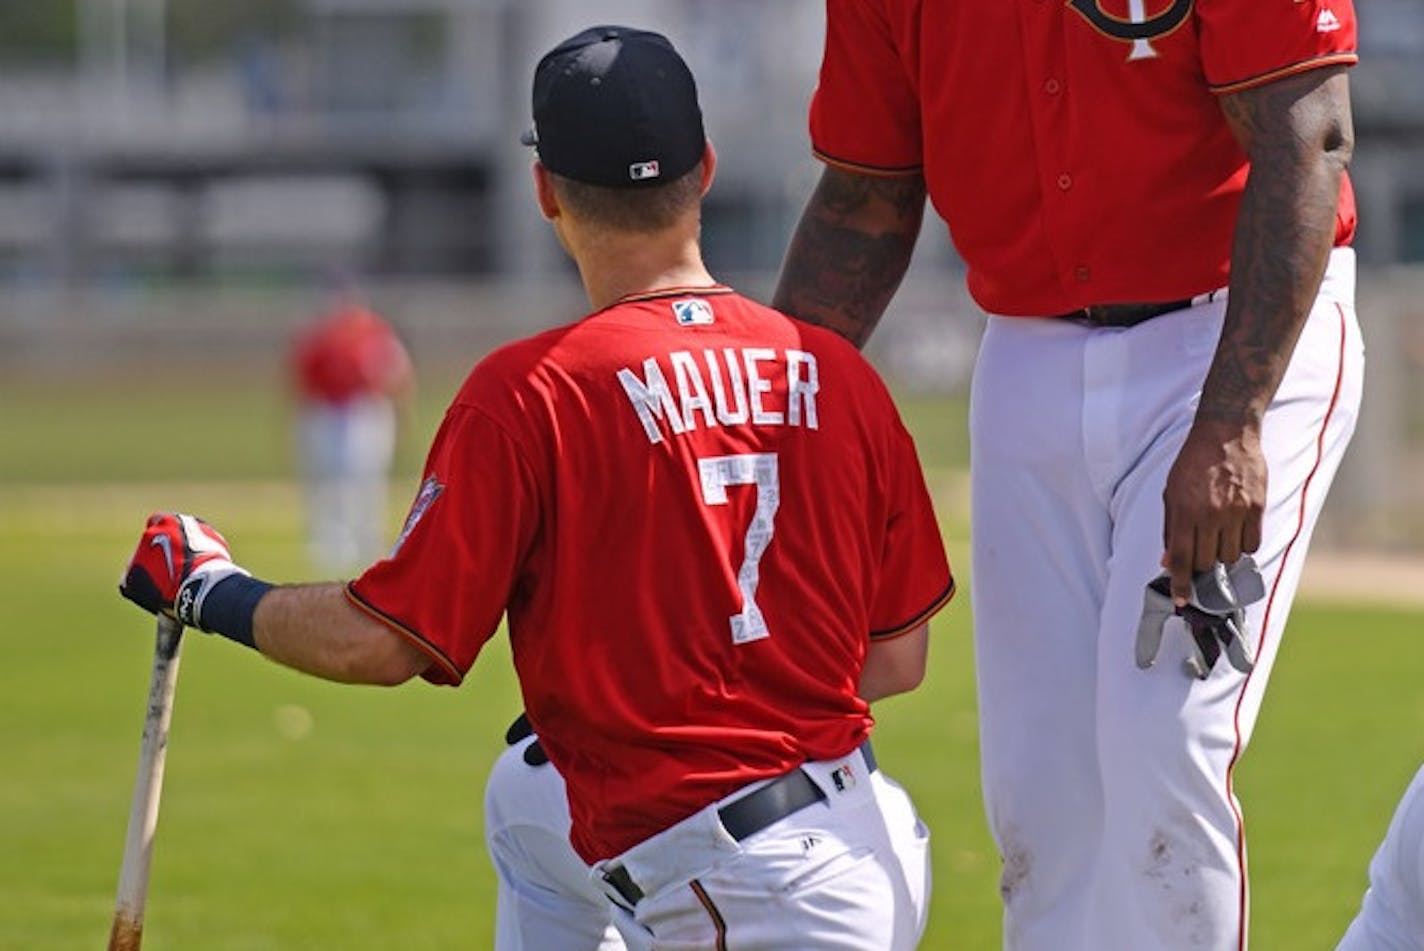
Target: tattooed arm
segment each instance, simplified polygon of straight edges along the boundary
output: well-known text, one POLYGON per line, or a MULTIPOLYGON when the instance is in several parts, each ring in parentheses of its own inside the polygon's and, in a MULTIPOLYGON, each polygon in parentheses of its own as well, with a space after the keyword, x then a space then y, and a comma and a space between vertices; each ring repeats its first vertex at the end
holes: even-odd
POLYGON ((1347 76, 1343 67, 1317 69, 1223 97, 1223 114, 1252 163, 1234 236, 1228 304, 1221 338, 1204 385, 1194 424, 1168 478, 1165 491, 1164 566, 1171 572, 1173 594, 1182 599, 1190 592, 1190 576, 1219 560, 1228 563, 1259 547, 1268 473, 1260 445, 1261 422, 1282 378, 1317 293, 1333 241, 1341 176, 1350 159, 1353 138, 1347 76))
POLYGON ((827 166, 792 238, 771 306, 804 320, 836 331, 859 347, 865 344, 899 285, 908 266, 922 220, 925 201, 925 186, 921 175, 873 176, 827 166))

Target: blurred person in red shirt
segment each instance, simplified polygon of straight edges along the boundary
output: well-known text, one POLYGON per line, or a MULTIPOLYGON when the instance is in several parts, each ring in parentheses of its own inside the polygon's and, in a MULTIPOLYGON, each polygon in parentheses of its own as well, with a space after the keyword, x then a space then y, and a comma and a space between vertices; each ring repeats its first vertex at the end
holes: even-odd
POLYGON ((414 382, 412 362, 404 345, 389 324, 365 304, 353 290, 346 286, 336 291, 332 304, 296 337, 290 362, 298 405, 296 429, 298 453, 306 489, 309 550, 314 563, 325 570, 338 570, 366 563, 382 551, 389 477, 394 455, 399 407, 408 401, 414 382))

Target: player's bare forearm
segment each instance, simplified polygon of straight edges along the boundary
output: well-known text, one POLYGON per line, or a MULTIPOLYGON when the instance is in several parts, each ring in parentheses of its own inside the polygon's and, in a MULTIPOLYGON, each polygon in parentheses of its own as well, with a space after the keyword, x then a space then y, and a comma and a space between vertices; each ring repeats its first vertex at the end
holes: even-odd
POLYGON ((803 320, 829 328, 861 347, 867 341, 904 276, 922 223, 926 187, 921 175, 871 176, 828 166, 809 200, 788 250, 771 306, 803 320))
POLYGON ((429 657, 395 631, 359 609, 348 600, 342 583, 276 586, 260 600, 254 618, 254 634, 258 650, 274 661, 312 675, 339 682, 393 685, 405 682, 429 666, 429 657))
POLYGON ((928 647, 928 622, 910 631, 890 639, 871 642, 858 684, 858 694, 869 703, 890 696, 911 691, 919 686, 926 672, 928 647))
POLYGON ((1233 243, 1229 296, 1222 334, 1204 384, 1195 419, 1164 486, 1164 564, 1171 576, 1171 594, 1180 607, 1190 596, 1192 575, 1219 562, 1229 564, 1260 546, 1269 474, 1260 441, 1261 422, 1287 367, 1318 290, 1333 243, 1341 176, 1349 161, 1353 140, 1346 77, 1340 68, 1312 71, 1228 96, 1221 101, 1225 116, 1252 162, 1233 243))
POLYGON ((1318 290, 1333 243, 1341 178, 1351 156, 1353 140, 1347 76, 1343 67, 1312 71, 1225 97, 1221 104, 1231 127, 1250 156, 1252 167, 1243 198, 1234 241, 1227 313, 1220 342, 1203 390, 1197 418, 1256 429, 1280 382, 1318 290))

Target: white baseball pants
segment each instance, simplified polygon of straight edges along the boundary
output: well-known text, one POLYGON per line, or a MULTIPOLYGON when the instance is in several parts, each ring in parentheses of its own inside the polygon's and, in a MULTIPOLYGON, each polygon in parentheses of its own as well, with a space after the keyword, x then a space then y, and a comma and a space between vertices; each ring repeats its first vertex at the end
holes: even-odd
POLYGON ((1369 867, 1369 885, 1360 910, 1336 951, 1424 951, 1424 768, 1415 775, 1398 806, 1387 832, 1369 867))
POLYGON ((787 951, 910 951, 916 947, 925 927, 930 878, 927 831, 903 789, 879 772, 869 772, 859 751, 837 760, 807 763, 801 767, 827 796, 739 842, 718 821, 718 808, 764 784, 752 784, 594 868, 597 882, 605 869, 621 864, 645 896, 630 910, 615 889, 604 889, 615 905, 615 921, 632 951, 787 951))
POLYGON ((590 870, 569 844, 570 819, 564 782, 552 765, 529 766, 523 759, 524 750, 535 741, 532 736, 506 749, 493 765, 486 787, 484 813, 486 845, 497 875, 498 887, 494 951, 624 951, 625 946, 612 924, 612 907, 590 878, 590 870))
POLYGON ((648 951, 706 951, 727 947, 743 951, 783 951, 788 948, 836 951, 908 951, 917 945, 926 923, 930 885, 928 834, 904 789, 879 771, 867 774, 860 754, 803 767, 828 796, 737 843, 717 821, 717 807, 758 787, 756 783, 678 824, 595 870, 586 867, 566 841, 570 823, 563 781, 552 766, 529 767, 521 754, 532 738, 508 749, 494 765, 486 791, 486 841, 500 881, 495 951, 648 951), (612 903, 625 901, 602 882, 601 869, 621 861, 646 895, 631 911, 612 903), (831 772, 849 764, 838 785, 831 772))
POLYGON ((301 408, 297 432, 306 492, 309 550, 313 563, 325 571, 338 572, 361 566, 382 555, 388 546, 385 521, 390 474, 396 443, 396 411, 389 398, 374 396, 336 404, 312 403, 301 408))
POLYGON ((1249 609, 1250 641, 1259 659, 1248 677, 1221 660, 1205 682, 1186 676, 1187 636, 1169 626, 1157 664, 1145 672, 1134 665, 1134 643, 1146 583, 1159 574, 1163 545, 1162 487, 1189 427, 1220 332, 1226 302, 1220 298, 1125 329, 1097 329, 1050 319, 990 318, 974 373, 970 415, 972 472, 972 582, 984 794, 988 819, 1003 859, 1004 947, 1013 951, 1240 951, 1246 947, 1246 840, 1230 773, 1251 735, 1318 513, 1355 424, 1361 394, 1362 348, 1354 311, 1354 253, 1333 251, 1323 286, 1262 429, 1270 483, 1259 561, 1268 596, 1249 609))

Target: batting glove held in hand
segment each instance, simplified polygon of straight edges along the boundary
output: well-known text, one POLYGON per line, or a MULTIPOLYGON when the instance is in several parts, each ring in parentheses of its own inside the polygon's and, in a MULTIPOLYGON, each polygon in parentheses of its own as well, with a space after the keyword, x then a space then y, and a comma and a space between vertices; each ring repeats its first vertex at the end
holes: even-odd
POLYGON ((1192 638, 1192 650, 1185 662, 1186 673, 1198 679, 1205 680, 1223 652, 1234 669, 1249 674, 1255 665, 1247 641, 1248 633, 1244 607, 1264 597, 1264 584, 1254 559, 1248 554, 1230 566, 1218 565, 1194 576, 1192 596, 1187 605, 1177 609, 1170 595, 1170 578, 1164 574, 1148 584, 1144 596, 1144 606, 1136 641, 1136 662, 1140 669, 1152 667, 1159 650, 1166 621, 1174 615, 1181 618, 1192 638))
POLYGON ((221 581, 235 574, 247 576, 248 572, 232 562, 228 546, 222 535, 206 522, 191 515, 178 513, 159 513, 150 516, 134 554, 119 585, 120 594, 151 613, 162 611, 186 625, 209 631, 202 623, 202 606, 209 592, 221 581))

